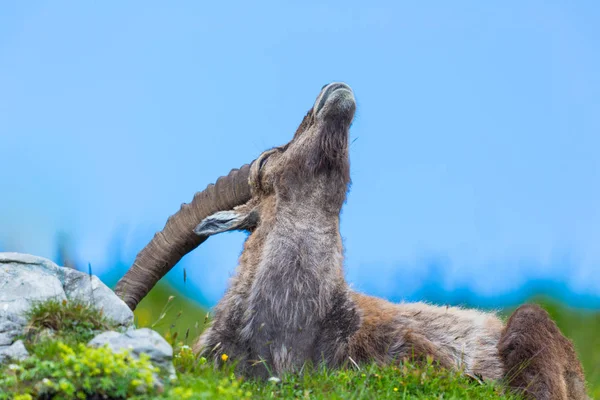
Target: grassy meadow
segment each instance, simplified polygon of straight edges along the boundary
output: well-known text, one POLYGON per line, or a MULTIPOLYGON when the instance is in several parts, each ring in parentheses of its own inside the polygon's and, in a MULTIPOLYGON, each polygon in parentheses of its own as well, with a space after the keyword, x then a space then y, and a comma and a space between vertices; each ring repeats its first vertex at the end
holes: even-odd
MULTIPOLYGON (((338 399, 517 399, 497 384, 484 383, 456 372, 440 369, 431 362, 419 365, 405 362, 395 366, 381 367, 371 365, 335 370, 307 366, 302 374, 273 378, 266 382, 246 381, 232 372, 236 361, 227 359, 223 368, 215 369, 206 359, 197 357, 192 352, 190 346, 209 320, 206 310, 197 304, 186 299, 169 286, 160 283, 140 305, 135 313, 137 327, 152 327, 163 334, 174 347, 174 363, 179 376, 173 382, 163 375, 163 386, 153 385, 154 374, 161 374, 144 358, 136 360, 122 354, 116 355, 104 348, 92 349, 85 346, 97 330, 111 329, 112 325, 103 316, 87 306, 76 302, 50 302, 37 305, 30 313, 28 329, 22 338, 32 357, 24 361, 0 366, 0 400, 57 399, 126 399, 204 399, 208 398, 231 399, 271 399, 275 398, 338 399), (48 328, 57 332, 48 336, 48 328)), ((573 340, 584 365, 592 398, 600 398, 600 317, 600 313, 587 312, 570 309, 548 299, 538 298, 533 300, 546 308, 557 322, 565 334, 573 340)), ((506 310, 501 313, 506 317, 512 310, 506 310)))

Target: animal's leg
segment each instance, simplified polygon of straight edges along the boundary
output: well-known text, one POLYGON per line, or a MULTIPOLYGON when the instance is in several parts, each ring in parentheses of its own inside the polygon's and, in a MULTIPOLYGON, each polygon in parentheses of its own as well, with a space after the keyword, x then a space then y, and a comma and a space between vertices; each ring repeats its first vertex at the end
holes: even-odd
POLYGON ((545 310, 536 305, 525 305, 518 308, 509 319, 499 342, 499 353, 505 367, 505 381, 512 388, 522 391, 527 397, 538 400, 545 399, 588 399, 585 390, 585 381, 582 368, 572 344, 561 332, 545 310))
POLYGON ((229 350, 224 349, 224 344, 225 338, 223 338, 213 326, 209 326, 199 337, 193 347, 194 352, 198 354, 214 360, 215 364, 218 364, 223 353, 229 356, 233 353, 229 350))
POLYGON ((408 358, 417 362, 425 362, 430 356, 434 362, 438 363, 441 367, 449 369, 455 369, 456 365, 449 356, 445 354, 432 342, 424 336, 412 331, 410 331, 405 334, 406 348, 403 352, 405 353, 404 358, 408 358))
POLYGON ((226 318, 221 318, 222 314, 218 314, 210 325, 200 336, 194 345, 193 349, 196 354, 201 355, 212 361, 215 366, 219 366, 226 362, 235 363, 237 371, 243 373, 248 366, 248 351, 246 343, 240 339, 238 329, 236 329, 237 321, 231 321, 236 317, 228 314, 226 318))
POLYGON ((196 354, 205 356, 210 355, 212 351, 212 347, 214 347, 217 343, 215 334, 212 326, 209 326, 198 338, 194 344, 193 349, 196 354))

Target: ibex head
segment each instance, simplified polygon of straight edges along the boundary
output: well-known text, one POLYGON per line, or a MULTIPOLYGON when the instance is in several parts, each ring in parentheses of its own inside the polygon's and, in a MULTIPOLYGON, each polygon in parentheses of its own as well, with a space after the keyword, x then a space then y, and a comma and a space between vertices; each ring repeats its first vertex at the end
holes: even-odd
POLYGON ((259 223, 262 213, 267 212, 265 204, 270 204, 274 207, 303 209, 308 213, 317 215, 307 215, 305 220, 324 215, 337 216, 344 202, 349 181, 348 134, 356 106, 352 90, 349 86, 343 83, 332 83, 323 87, 313 106, 306 115, 297 130, 293 138, 288 144, 265 151, 254 161, 250 169, 249 181, 252 197, 249 202, 232 210, 218 212, 204 219, 195 229, 196 235, 207 236, 230 230, 252 230, 259 223))

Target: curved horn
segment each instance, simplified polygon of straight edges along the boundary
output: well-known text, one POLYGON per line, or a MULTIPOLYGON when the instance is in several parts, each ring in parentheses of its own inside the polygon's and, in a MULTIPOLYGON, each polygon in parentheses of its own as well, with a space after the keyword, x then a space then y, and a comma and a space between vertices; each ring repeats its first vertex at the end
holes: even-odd
POLYGON ((196 193, 191 203, 182 205, 179 211, 170 217, 162 231, 156 233, 148 245, 138 253, 133 265, 125 275, 117 284, 115 290, 116 294, 133 310, 163 276, 185 255, 197 247, 208 238, 194 234, 194 229, 203 219, 212 214, 219 211, 231 210, 236 206, 246 203, 251 197, 250 187, 248 182, 250 166, 246 164, 238 170, 234 169, 225 177, 220 177, 215 184, 211 184, 203 191, 196 193))

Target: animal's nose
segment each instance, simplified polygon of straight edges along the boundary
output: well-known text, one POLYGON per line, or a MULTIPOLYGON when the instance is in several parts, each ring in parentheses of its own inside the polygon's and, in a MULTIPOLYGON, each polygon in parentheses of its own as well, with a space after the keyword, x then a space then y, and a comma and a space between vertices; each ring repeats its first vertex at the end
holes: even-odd
MULTIPOLYGON (((321 91, 325 90, 327 92, 326 94, 330 94, 339 89, 344 89, 348 90, 352 92, 352 91, 351 87, 347 84, 343 82, 335 82, 327 84, 326 84, 322 87, 321 91)), ((325 97, 325 93, 324 96, 325 97)))
POLYGON ((324 86, 319 97, 318 98, 314 108, 317 113, 322 109, 325 104, 332 95, 340 90, 344 90, 348 96, 342 96, 352 99, 352 102, 354 102, 354 97, 353 92, 350 86, 345 83, 341 82, 335 82, 324 86))

